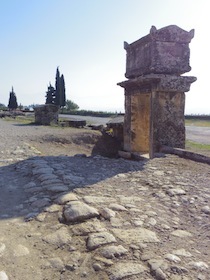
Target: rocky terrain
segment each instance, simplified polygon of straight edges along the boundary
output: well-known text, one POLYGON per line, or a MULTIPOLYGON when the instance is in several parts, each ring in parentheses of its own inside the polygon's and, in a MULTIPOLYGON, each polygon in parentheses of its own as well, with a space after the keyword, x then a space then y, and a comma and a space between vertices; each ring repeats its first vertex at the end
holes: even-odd
POLYGON ((99 139, 99 133, 85 130, 52 128, 48 127, 25 126, 0 120, 1 131, 0 188, 0 280, 55 280, 80 279, 107 280, 134 279, 209 280, 210 266, 210 166, 170 155, 162 155, 151 160, 134 161, 117 158, 108 158, 92 152, 99 139))

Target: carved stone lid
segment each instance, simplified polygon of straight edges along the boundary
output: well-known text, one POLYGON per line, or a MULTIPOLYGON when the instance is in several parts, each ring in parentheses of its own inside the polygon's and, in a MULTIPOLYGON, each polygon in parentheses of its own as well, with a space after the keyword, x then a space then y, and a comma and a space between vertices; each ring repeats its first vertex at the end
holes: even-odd
POLYGON ((126 42, 124 42, 124 47, 126 50, 130 47, 135 47, 135 45, 143 44, 147 42, 155 41, 168 42, 169 42, 190 43, 194 36, 194 29, 190 30, 189 32, 184 30, 181 28, 175 25, 171 25, 158 29, 154 26, 151 27, 150 32, 149 34, 134 42, 130 44, 126 42))
POLYGON ((179 27, 175 25, 170 25, 157 30, 155 26, 153 26, 151 27, 149 37, 150 35, 152 40, 153 40, 165 42, 175 42, 186 43, 190 43, 192 38, 194 37, 194 29, 190 30, 189 32, 184 30, 179 27))

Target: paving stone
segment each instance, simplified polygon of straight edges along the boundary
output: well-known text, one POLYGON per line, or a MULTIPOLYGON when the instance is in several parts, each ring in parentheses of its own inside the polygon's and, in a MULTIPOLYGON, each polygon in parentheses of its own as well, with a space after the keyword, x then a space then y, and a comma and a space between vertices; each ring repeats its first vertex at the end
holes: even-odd
POLYGON ((100 211, 100 215, 104 218, 108 220, 109 220, 114 217, 115 217, 116 213, 112 210, 106 207, 104 209, 103 207, 100 211))
POLYGON ((189 265, 192 269, 203 271, 208 270, 209 267, 208 264, 204 263, 206 262, 200 261, 192 261, 194 262, 190 262, 189 265))
POLYGON ((6 245, 4 243, 0 242, 0 258, 2 256, 6 248, 6 245))
POLYGON ((147 270, 147 268, 141 264, 129 261, 125 262, 120 262, 116 263, 112 266, 107 271, 109 275, 109 279, 112 280, 120 280, 130 276, 139 275, 140 273, 140 275, 147 270))
POLYGON ((181 260, 178 256, 177 256, 173 254, 167 254, 163 257, 166 257, 164 258, 170 261, 173 262, 177 263, 182 261, 181 260))
POLYGON ((50 199, 48 198, 44 198, 42 199, 38 199, 34 201, 31 205, 32 207, 37 208, 45 207, 45 206, 49 205, 50 201, 50 199))
POLYGON ((9 280, 9 279, 5 271, 0 271, 0 280, 9 280))
POLYGON ((110 201, 115 201, 115 199, 111 197, 97 196, 84 196, 84 198, 83 198, 86 203, 91 204, 95 204, 110 203, 110 201))
POLYGON ((16 257, 20 257, 25 256, 30 254, 29 249, 26 247, 20 244, 14 249, 14 256, 16 257))
POLYGON ((72 238, 67 228, 63 227, 56 231, 43 237, 43 241, 47 242, 47 243, 55 245, 59 247, 63 247, 62 246, 70 243, 72 238))
POLYGON ((172 232, 171 235, 178 237, 182 237, 182 238, 186 237, 190 237, 193 235, 189 232, 184 230, 176 230, 172 232))
POLYGON ((69 188, 65 185, 49 185, 45 186, 45 188, 46 190, 54 193, 65 192, 69 190, 69 188))
POLYGON ((171 252, 175 255, 185 257, 192 257, 192 254, 184 249, 185 248, 181 248, 181 249, 174 250, 171 252))
POLYGON ((90 233, 102 232, 106 231, 106 229, 103 225, 99 220, 95 218, 95 220, 93 217, 93 219, 83 222, 79 224, 73 225, 71 229, 73 234, 77 236, 85 236, 89 234, 90 233))
POLYGON ((160 242, 155 232, 144 228, 135 228, 133 229, 112 229, 112 231, 117 238, 128 244, 136 243, 137 244, 144 242, 149 243, 153 243, 160 242))
POLYGON ((79 199, 78 198, 74 193, 70 192, 71 193, 67 193, 62 195, 57 198, 55 202, 59 204, 63 205, 70 201, 74 201, 79 199))
POLYGON ((119 256, 124 255, 129 251, 126 249, 121 245, 116 246, 112 245, 111 246, 107 246, 101 249, 101 253, 103 257, 105 257, 109 259, 116 257, 121 257, 119 256))
POLYGON ((97 209, 86 204, 82 202, 78 201, 72 201, 67 204, 66 203, 66 207, 64 211, 64 216, 67 222, 80 222, 91 218, 98 217, 99 215, 99 213, 97 209))
POLYGON ((111 210, 120 211, 128 211, 125 207, 119 204, 115 203, 111 203, 110 205, 109 203, 109 208, 113 209, 111 210))
POLYGON ((112 243, 116 243, 116 239, 115 238, 111 233, 107 232, 101 232, 99 233, 93 233, 89 234, 89 236, 87 242, 87 247, 89 250, 93 250, 101 246, 102 245, 104 245, 112 243))

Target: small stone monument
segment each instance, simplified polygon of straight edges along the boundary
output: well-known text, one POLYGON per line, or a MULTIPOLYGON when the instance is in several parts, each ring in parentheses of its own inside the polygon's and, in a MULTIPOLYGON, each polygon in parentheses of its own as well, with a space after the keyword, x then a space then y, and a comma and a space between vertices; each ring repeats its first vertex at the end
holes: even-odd
POLYGON ((151 159, 163 145, 180 148, 185 148, 185 121, 184 117, 185 101, 185 92, 190 91, 190 86, 197 78, 190 76, 182 76, 180 75, 191 70, 189 63, 190 53, 189 44, 194 35, 194 29, 188 32, 175 25, 171 25, 157 30, 153 25, 148 35, 130 44, 124 42, 124 47, 127 53, 126 64, 126 71, 125 76, 129 79, 117 84, 125 89, 125 108, 124 131, 124 150, 130 152, 149 153, 151 159))
POLYGON ((44 105, 38 106, 34 108, 35 116, 35 123, 37 124, 44 125, 57 124, 58 122, 58 117, 59 107, 55 105, 51 104, 46 104, 44 105))

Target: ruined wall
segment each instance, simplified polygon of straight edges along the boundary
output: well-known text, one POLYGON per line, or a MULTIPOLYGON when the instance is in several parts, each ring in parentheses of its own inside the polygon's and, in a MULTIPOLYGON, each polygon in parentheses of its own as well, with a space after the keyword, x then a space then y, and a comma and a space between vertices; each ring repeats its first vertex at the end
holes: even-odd
POLYGON ((55 105, 49 104, 45 104, 47 105, 42 105, 34 108, 35 116, 35 122, 36 124, 45 125, 49 125, 53 123, 56 124, 58 123, 58 115, 59 107, 55 105))

